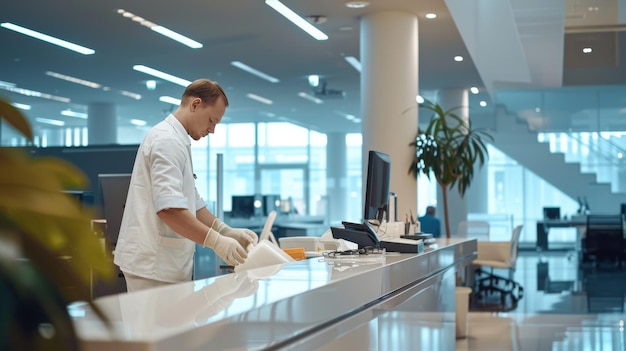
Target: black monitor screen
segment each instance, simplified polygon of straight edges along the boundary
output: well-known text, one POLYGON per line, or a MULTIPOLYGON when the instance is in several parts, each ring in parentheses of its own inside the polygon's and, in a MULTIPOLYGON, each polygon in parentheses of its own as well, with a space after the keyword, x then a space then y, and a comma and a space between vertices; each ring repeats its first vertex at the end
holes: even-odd
POLYGON ((98 174, 100 194, 102 200, 103 212, 106 222, 106 238, 110 247, 114 248, 118 237, 128 193, 131 178, 131 174, 98 174))
POLYGON ((364 194, 365 198, 364 205, 364 219, 382 219, 382 213, 377 214, 379 209, 386 209, 386 204, 388 200, 390 189, 390 185, 391 167, 389 155, 378 151, 369 151, 367 172, 366 185, 364 194))
POLYGON ((543 210, 544 215, 544 219, 549 220, 556 220, 560 219, 560 207, 544 207, 543 210))
POLYGON ((281 200, 280 195, 264 195, 262 196, 263 202, 263 215, 266 216, 272 211, 279 211, 281 203, 281 200))
MULTIPOLYGON (((257 215, 257 211, 255 207, 255 203, 256 197, 253 195, 232 195, 232 201, 231 216, 239 218, 249 218, 253 217, 257 215)), ((259 209, 261 207, 259 203, 259 209)))

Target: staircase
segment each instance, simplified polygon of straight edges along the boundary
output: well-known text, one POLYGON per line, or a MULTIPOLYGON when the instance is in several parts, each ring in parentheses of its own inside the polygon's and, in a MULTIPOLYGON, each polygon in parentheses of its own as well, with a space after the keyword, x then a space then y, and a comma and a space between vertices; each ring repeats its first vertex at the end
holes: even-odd
POLYGON ((538 142, 536 133, 529 130, 527 125, 518 121, 516 117, 508 113, 504 107, 498 106, 495 111, 495 117, 498 124, 496 130, 491 132, 494 138, 494 146, 543 179, 573 199, 583 196, 587 198, 589 206, 595 213, 615 213, 621 203, 626 203, 626 194, 612 192, 610 184, 597 182, 595 173, 581 173, 580 163, 566 163, 564 153, 552 153, 548 144, 538 142))

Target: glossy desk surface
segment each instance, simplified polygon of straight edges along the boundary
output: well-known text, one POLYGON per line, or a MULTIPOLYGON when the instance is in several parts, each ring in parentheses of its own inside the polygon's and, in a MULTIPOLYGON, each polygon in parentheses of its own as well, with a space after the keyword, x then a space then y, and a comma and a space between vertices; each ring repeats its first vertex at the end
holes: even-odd
POLYGON ((97 298, 96 303, 108 316, 112 324, 112 332, 106 329, 87 303, 74 303, 68 307, 86 350, 242 350, 270 348, 291 343, 329 321, 338 319, 392 292, 433 276, 451 267, 470 263, 476 256, 476 241, 472 239, 438 239, 436 244, 419 254, 388 253, 384 259, 376 258, 334 261, 315 258, 286 264, 254 269, 232 274, 125 294, 97 298))

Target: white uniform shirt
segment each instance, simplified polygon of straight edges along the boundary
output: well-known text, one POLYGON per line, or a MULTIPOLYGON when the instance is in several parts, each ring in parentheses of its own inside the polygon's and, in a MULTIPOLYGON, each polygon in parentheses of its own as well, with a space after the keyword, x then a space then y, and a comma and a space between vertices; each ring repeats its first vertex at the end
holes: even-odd
POLYGON ((118 239, 114 254, 114 262, 124 272, 151 279, 167 282, 178 282, 191 280, 193 268, 193 259, 195 248, 194 242, 177 234, 164 223, 157 215, 160 210, 171 208, 185 208, 195 215, 196 211, 207 206, 196 190, 192 166, 190 138, 182 125, 171 113, 166 119, 155 126, 150 130, 139 147, 136 157, 118 239))

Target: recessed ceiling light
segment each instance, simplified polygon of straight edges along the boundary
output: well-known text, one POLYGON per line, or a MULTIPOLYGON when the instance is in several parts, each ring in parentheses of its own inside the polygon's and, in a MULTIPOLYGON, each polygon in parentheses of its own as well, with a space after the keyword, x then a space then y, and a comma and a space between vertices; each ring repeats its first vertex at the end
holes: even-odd
POLYGON ((475 94, 475 95, 479 93, 479 89, 476 87, 471 87, 470 89, 471 93, 475 94))
POLYGON ((311 87, 318 87, 320 83, 320 76, 318 75, 309 75, 308 78, 308 82, 311 87))
POLYGON ((437 15, 434 13, 429 13, 425 15, 425 18, 429 19, 433 19, 437 18, 437 15))
POLYGON ((425 99, 420 95, 416 95, 416 102, 419 104, 421 104, 425 102, 425 99))
POLYGON ((588 54, 592 52, 592 48, 588 47, 586 47, 582 49, 582 51, 584 54, 588 54))
POLYGON ((349 8, 358 9, 366 7, 370 5, 371 4, 367 1, 350 1, 345 3, 345 6, 349 8))
POLYGON ((461 56, 459 55, 454 57, 454 61, 459 62, 463 61, 464 58, 461 56))
POLYGON ((481 107, 485 107, 487 106, 487 102, 485 101, 480 101, 480 105, 481 107))
POLYGON ((156 89, 157 82, 154 80, 148 80, 145 82, 146 86, 147 90, 148 90, 152 91, 156 89))

